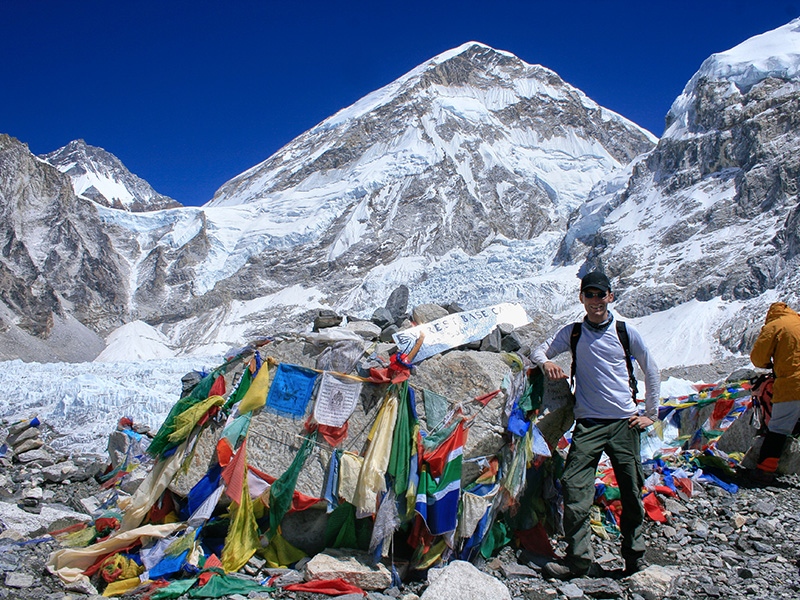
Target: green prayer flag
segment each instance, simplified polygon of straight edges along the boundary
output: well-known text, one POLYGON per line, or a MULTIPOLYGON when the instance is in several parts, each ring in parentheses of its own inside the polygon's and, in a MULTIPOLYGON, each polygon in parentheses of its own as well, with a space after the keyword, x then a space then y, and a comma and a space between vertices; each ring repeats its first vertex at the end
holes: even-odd
MULTIPOLYGON (((242 399, 250 387, 252 379, 252 375, 248 366, 246 365, 238 386, 234 392, 230 394, 229 398, 223 407, 223 409, 228 409, 234 405, 242 399)), ((262 369, 268 366, 266 365, 262 365, 262 369)))
POLYGON ((269 508, 270 520, 270 535, 277 533, 279 525, 291 506, 294 492, 299 474, 312 450, 317 433, 315 432, 305 436, 303 443, 288 469, 275 480, 270 489, 270 504, 269 508))
POLYGON ((186 397, 182 398, 173 406, 161 427, 152 440, 147 450, 148 454, 154 457, 159 457, 167 450, 178 446, 184 440, 170 442, 168 438, 175 430, 176 417, 199 402, 206 400, 211 389, 218 376, 225 372, 227 365, 223 365, 204 377, 186 397))
POLYGON ((410 462, 414 447, 414 440, 411 435, 412 425, 416 423, 411 405, 411 396, 409 392, 407 382, 403 382, 398 388, 398 393, 400 404, 398 409, 387 473, 395 479, 393 485, 396 496, 402 497, 408 489, 409 484, 410 462))
POLYGON ((167 586, 159 589, 149 596, 153 600, 169 600, 178 598, 183 595, 197 582, 197 577, 183 580, 176 580, 172 582, 167 586))
POLYGON ((357 548, 357 539, 355 525, 355 513, 356 509, 354 505, 347 502, 342 502, 330 515, 325 530, 324 537, 326 546, 336 548, 357 548))
POLYGON ((201 587, 190 590, 188 594, 189 598, 220 598, 236 594, 247 595, 252 591, 267 592, 272 592, 277 588, 262 586, 257 581, 242 579, 226 575, 216 575, 211 577, 207 584, 201 587))

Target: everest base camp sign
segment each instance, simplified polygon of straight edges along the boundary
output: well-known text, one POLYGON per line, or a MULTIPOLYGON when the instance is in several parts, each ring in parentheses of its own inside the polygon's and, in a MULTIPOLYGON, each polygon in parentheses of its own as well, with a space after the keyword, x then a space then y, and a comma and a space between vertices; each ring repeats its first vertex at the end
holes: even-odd
POLYGON ((422 345, 411 362, 416 363, 449 349, 483 339, 500 324, 509 324, 515 327, 520 327, 530 322, 522 305, 510 303, 503 303, 483 308, 460 312, 398 332, 392 336, 401 353, 408 353, 414 346, 422 333, 424 337, 422 345))

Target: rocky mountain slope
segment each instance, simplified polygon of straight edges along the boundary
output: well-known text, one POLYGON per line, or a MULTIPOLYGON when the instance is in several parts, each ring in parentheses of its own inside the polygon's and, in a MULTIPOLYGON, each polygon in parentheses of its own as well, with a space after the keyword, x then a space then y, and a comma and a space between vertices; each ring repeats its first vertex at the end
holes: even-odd
POLYGON ((563 265, 580 263, 602 267, 620 283, 619 310, 628 316, 642 316, 695 302, 705 303, 718 299, 736 308, 736 313, 718 326, 718 342, 731 351, 748 351, 769 302, 779 299, 798 305, 798 246, 800 154, 800 19, 778 29, 755 37, 726 52, 716 54, 706 60, 668 111, 665 133, 655 149, 635 161, 624 176, 598 186, 569 227, 559 258, 563 265))
POLYGON ((3 342, 0 354, 4 358, 26 357, 76 360, 100 351, 104 345, 96 333, 120 326, 126 318, 129 291, 127 279, 107 232, 108 228, 100 219, 93 201, 75 196, 68 177, 31 154, 26 146, 6 135, 0 135, 0 283, 0 330, 3 342))
MULTIPOLYGON (((39 223, 39 237, 51 240, 46 261, 27 231, 11 227, 5 236, 26 251, 4 252, 0 264, 16 275, 3 289, 36 290, 36 303, 21 292, 1 294, 6 320, 48 345, 49 321, 71 316, 102 338, 124 323, 140 320, 158 329, 176 352, 219 352, 270 331, 311 323, 310 313, 322 307, 364 317, 401 283, 411 288, 411 304, 456 301, 467 308, 509 301, 522 303, 531 315, 571 316, 576 312, 575 277, 590 267, 604 267, 618 286, 618 309, 646 331, 671 323, 684 347, 692 335, 705 349, 701 360, 714 360, 747 348, 769 302, 779 298, 796 301, 797 210, 797 103, 800 25, 793 22, 707 60, 671 108, 662 140, 596 104, 551 71, 480 44, 469 43, 436 57, 298 137, 267 160, 226 183, 206 206, 139 212, 110 208, 67 192, 56 168, 23 152, 23 145, 6 137, 2 146, 4 187, 0 202, 11 223, 39 223), (39 180, 57 181, 58 193, 30 185, 39 180), (20 203, 18 198, 43 194, 43 202, 20 203)), ((79 141, 47 157, 71 173, 76 190, 89 172, 79 141)), ((664 348, 669 366, 691 359, 664 348)))

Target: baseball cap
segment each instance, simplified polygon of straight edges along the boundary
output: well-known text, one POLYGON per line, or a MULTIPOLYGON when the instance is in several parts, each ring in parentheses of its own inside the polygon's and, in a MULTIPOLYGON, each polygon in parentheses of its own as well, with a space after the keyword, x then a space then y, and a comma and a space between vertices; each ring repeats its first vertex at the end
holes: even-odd
POLYGON ((610 291, 611 287, 610 283, 607 277, 604 273, 597 271, 593 271, 584 276, 581 280, 581 292, 588 288, 595 288, 604 291, 610 291))

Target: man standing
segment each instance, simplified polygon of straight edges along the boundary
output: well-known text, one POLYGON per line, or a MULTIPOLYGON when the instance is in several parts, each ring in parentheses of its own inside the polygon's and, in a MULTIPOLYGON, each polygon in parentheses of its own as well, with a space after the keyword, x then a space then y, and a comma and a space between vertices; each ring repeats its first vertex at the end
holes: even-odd
POLYGON ((800 316, 783 302, 777 302, 772 304, 768 310, 764 324, 750 354, 753 365, 760 368, 772 368, 775 374, 775 380, 773 385, 772 412, 767 431, 759 453, 757 468, 752 476, 759 483, 770 483, 774 478, 786 440, 800 419, 800 316))
POLYGON ((626 575, 644 569, 643 508, 641 493, 644 480, 640 456, 640 433, 657 418, 660 388, 660 371, 638 332, 626 322, 620 329, 607 306, 615 299, 608 278, 602 272, 591 272, 582 278, 579 298, 587 313, 580 326, 567 325, 533 351, 532 358, 550 379, 566 378, 564 371, 549 359, 574 348, 573 365, 576 422, 562 480, 564 499, 564 526, 567 554, 564 560, 547 563, 543 569, 544 577, 566 579, 587 574, 592 561, 590 511, 594 499, 596 470, 603 451, 609 456, 619 486, 622 511, 620 526, 626 575), (639 414, 634 397, 632 367, 620 340, 626 330, 630 352, 645 373, 646 397, 644 414, 639 414))

